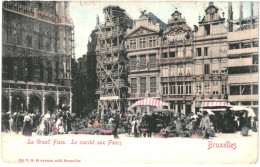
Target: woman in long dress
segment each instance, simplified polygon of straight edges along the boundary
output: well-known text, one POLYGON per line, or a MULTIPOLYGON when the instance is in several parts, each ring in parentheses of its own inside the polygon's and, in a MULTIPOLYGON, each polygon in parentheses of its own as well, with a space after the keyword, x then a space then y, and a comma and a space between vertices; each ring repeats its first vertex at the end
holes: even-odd
POLYGON ((58 128, 58 133, 61 134, 65 133, 64 132, 63 118, 64 117, 61 117, 57 120, 56 125, 57 130, 58 128))
POLYGON ((31 120, 32 122, 31 118, 32 119, 28 113, 29 112, 26 112, 24 118, 24 122, 23 120, 24 124, 23 133, 25 136, 32 136, 32 127, 31 120))

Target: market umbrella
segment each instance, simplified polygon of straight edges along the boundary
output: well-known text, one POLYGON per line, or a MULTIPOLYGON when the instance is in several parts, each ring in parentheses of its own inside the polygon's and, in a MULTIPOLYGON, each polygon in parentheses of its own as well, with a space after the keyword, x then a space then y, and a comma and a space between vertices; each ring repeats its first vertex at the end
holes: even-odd
POLYGON ((145 98, 147 99, 143 99, 136 102, 134 104, 132 107, 141 106, 168 106, 169 104, 160 100, 155 99, 151 98, 145 98))
POLYGON ((229 109, 235 111, 243 111, 243 110, 248 112, 248 117, 255 117, 255 114, 252 108, 248 107, 240 106, 233 106, 229 109))

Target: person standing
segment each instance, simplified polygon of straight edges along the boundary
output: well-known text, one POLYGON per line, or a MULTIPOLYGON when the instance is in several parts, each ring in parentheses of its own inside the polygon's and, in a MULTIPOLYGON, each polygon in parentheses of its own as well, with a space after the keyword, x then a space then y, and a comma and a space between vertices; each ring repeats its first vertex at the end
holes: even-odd
POLYGON ((32 119, 28 113, 29 112, 25 112, 24 121, 23 119, 24 124, 23 129, 23 135, 28 136, 32 136, 32 119))
POLYGON ((23 125, 24 115, 20 112, 22 111, 18 112, 18 113, 16 121, 16 133, 18 134, 20 130, 23 134, 23 125))
POLYGON ((201 119, 200 127, 202 128, 203 132, 203 139, 206 139, 204 138, 208 139, 209 137, 208 129, 210 129, 210 119, 209 119, 207 111, 204 111, 203 114, 202 121, 201 119))
POLYGON ((44 124, 45 128, 44 133, 46 136, 51 132, 51 128, 50 117, 50 111, 48 111, 47 114, 46 113, 43 119, 44 119, 44 124))
POLYGON ((71 125, 72 119, 70 114, 68 111, 67 116, 67 133, 71 131, 72 131, 71 125))
POLYGON ((2 113, 2 131, 4 132, 8 132, 8 128, 9 116, 4 110, 2 113))
POLYGON ((119 126, 120 116, 118 111, 115 111, 112 122, 112 132, 114 136, 115 139, 119 139, 119 137, 117 133, 117 130, 119 126))

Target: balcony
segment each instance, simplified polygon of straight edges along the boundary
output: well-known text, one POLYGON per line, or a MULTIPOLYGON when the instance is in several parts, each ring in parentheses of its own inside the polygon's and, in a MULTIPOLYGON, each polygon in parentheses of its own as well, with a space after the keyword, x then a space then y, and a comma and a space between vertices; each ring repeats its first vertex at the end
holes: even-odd
POLYGON ((243 101, 258 101, 258 95, 229 95, 228 99, 230 100, 243 101))
POLYGON ((161 64, 170 64, 183 63, 192 62, 192 60, 193 62, 192 57, 184 57, 182 58, 165 58, 161 59, 160 65, 161 64))
POLYGON ((228 82, 229 84, 234 83, 245 83, 258 82, 258 73, 247 73, 245 74, 230 74, 228 77, 228 82))
POLYGON ((172 76, 168 77, 161 77, 161 82, 172 82, 187 81, 192 81, 193 77, 191 76, 172 76))
POLYGON ((130 95, 129 93, 128 99, 142 99, 152 97, 156 98, 154 97, 159 97, 161 96, 157 93, 141 93, 143 94, 139 93, 131 93, 130 95))

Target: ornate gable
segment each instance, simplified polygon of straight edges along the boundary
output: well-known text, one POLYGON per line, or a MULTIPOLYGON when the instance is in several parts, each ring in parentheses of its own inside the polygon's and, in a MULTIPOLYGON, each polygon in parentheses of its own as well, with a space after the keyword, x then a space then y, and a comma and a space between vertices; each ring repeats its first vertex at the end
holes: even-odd
POLYGON ((157 31, 151 29, 141 26, 140 27, 135 30, 134 30, 128 34, 128 37, 133 37, 138 36, 151 34, 158 33, 157 31))

